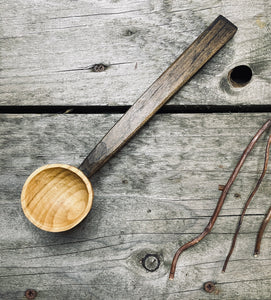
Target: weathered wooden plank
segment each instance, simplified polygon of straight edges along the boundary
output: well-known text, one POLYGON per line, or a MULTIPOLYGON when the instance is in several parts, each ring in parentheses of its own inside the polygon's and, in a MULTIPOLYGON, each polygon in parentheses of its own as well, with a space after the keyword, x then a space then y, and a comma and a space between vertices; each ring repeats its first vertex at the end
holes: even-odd
POLYGON ((74 298, 83 299, 137 299, 141 298, 170 299, 219 299, 267 299, 270 295, 271 271, 270 242, 271 236, 269 226, 264 236, 261 255, 256 259, 252 256, 257 232, 263 217, 269 206, 270 187, 268 174, 247 212, 237 244, 226 273, 222 274, 221 269, 243 205, 261 171, 267 134, 261 139, 244 166, 226 201, 225 205, 211 234, 198 245, 183 254, 177 268, 176 279, 172 282, 168 281, 168 273, 172 257, 177 248, 203 230, 219 198, 218 184, 225 183, 244 148, 257 130, 271 115, 265 114, 173 115, 159 114, 125 147, 94 176, 92 181, 95 193, 94 206, 90 214, 79 226, 68 232, 53 234, 39 230, 27 221, 20 207, 20 192, 25 179, 37 167, 43 164, 57 162, 79 165, 83 158, 120 116, 118 115, 1 115, 0 138, 1 155, 0 160, 1 175, 0 200, 0 246, 1 250, 0 273, 0 299, 21 299, 26 288, 36 288, 41 299, 55 298, 60 299, 74 298), (160 265, 156 272, 147 272, 142 266, 141 261, 147 254, 158 254, 160 265), (219 295, 208 295, 202 289, 202 284, 209 280, 216 281, 219 295))
POLYGON ((60 1, 56 3, 51 1, 36 1, 28 0, 23 3, 16 1, 4 1, 0 3, 1 18, 0 22, 1 66, 0 105, 131 105, 161 73, 206 27, 216 17, 222 13, 238 26, 239 30, 234 39, 203 68, 170 102, 170 104, 211 104, 215 105, 228 104, 269 104, 270 96, 270 36, 269 31, 271 6, 269 1, 248 2, 244 0, 236 2, 231 0, 221 1, 214 0, 198 1, 110 1, 60 1), (245 88, 232 88, 227 79, 228 72, 235 66, 241 64, 249 65, 253 72, 252 80, 245 88), (99 62, 109 66, 104 73, 91 72, 90 67, 99 62))

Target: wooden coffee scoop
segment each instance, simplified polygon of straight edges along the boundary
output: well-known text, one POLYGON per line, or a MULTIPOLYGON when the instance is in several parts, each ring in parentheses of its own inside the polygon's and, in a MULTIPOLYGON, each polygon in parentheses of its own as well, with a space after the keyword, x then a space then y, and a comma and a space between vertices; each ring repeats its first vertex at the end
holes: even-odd
POLYGON ((93 200, 93 190, 89 178, 143 126, 202 66, 226 43, 232 38, 238 28, 234 25, 223 16, 219 16, 175 61, 143 94, 103 138, 78 168, 63 164, 54 164, 46 165, 36 170, 29 176, 24 185, 21 196, 21 200, 22 208, 27 218, 35 225, 39 228, 47 231, 56 232, 65 231, 72 228, 84 219, 91 209, 93 200))

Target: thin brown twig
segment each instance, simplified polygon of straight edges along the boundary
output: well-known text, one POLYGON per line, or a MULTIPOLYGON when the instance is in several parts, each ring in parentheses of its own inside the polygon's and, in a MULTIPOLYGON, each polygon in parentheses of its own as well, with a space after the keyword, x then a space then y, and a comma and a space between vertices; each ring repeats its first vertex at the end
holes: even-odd
POLYGON ((260 249, 262 237, 265 229, 267 225, 271 218, 271 205, 270 207, 267 214, 264 219, 262 223, 259 231, 257 237, 254 253, 254 256, 257 257, 260 252, 260 249))
POLYGON ((265 153, 265 157, 263 169, 262 173, 256 184, 254 189, 249 196, 243 208, 242 213, 239 219, 239 222, 234 235, 232 242, 231 247, 224 263, 223 267, 222 272, 225 272, 227 267, 227 265, 235 247, 236 242, 245 214, 248 207, 251 201, 258 189, 266 173, 267 169, 268 162, 269 158, 269 154, 271 139, 271 135, 270 135, 268 140, 265 153))
POLYGON ((200 241, 210 232, 213 227, 223 205, 225 199, 229 191, 229 190, 237 176, 248 155, 253 148, 256 143, 261 136, 271 125, 271 120, 269 119, 256 134, 251 141, 247 147, 244 151, 239 161, 236 166, 223 190, 219 199, 216 207, 213 214, 203 232, 194 239, 180 247, 175 254, 172 263, 169 277, 170 281, 174 279, 175 272, 178 259, 181 253, 186 250, 190 247, 196 244, 200 241))

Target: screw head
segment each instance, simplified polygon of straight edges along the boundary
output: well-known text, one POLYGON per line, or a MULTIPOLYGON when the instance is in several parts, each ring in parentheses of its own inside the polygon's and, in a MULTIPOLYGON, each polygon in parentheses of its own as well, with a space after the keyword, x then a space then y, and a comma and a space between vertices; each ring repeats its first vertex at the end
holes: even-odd
POLYGON ((145 269, 150 272, 154 272, 155 271, 159 268, 160 264, 160 260, 157 254, 146 254, 146 255, 142 260, 142 264, 145 269))
POLYGON ((27 289, 25 292, 25 297, 28 299, 35 299, 37 295, 37 291, 33 289, 27 289))
POLYGON ((92 68, 93 71, 96 72, 101 72, 105 71, 106 67, 105 65, 101 64, 95 64, 92 68))
POLYGON ((214 292, 215 288, 215 284, 211 281, 207 281, 209 282, 204 283, 204 289, 206 292, 210 293, 214 292))

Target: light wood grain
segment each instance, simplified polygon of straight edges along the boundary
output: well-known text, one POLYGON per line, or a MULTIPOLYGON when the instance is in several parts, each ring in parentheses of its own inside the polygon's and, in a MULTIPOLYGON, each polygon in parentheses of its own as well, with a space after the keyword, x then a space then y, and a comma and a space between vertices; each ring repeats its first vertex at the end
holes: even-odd
POLYGON ((21 204, 25 215, 34 225, 41 229, 52 232, 59 232, 68 230, 72 228, 82 221, 87 215, 92 207, 93 195, 93 190, 91 184, 88 179, 80 170, 75 167, 64 164, 49 164, 41 167, 34 171, 27 179, 22 190, 21 197, 21 204))
POLYGON ((191 239, 206 226, 220 194, 217 185, 225 183, 243 150, 259 127, 269 118, 271 114, 217 114, 207 115, 159 114, 93 177, 92 181, 96 196, 91 212, 81 224, 68 232, 52 234, 40 230, 27 221, 20 207, 20 190, 29 173, 42 164, 67 161, 76 166, 89 151, 89 146, 97 142, 119 117, 119 115, 1 115, 0 138, 1 153, 0 162, 1 173, 0 222, 1 271, 0 294, 2 299, 21 299, 26 288, 33 288, 37 290, 41 299, 55 298, 60 299, 74 298, 85 299, 137 299, 142 298, 167 299, 268 299, 270 294, 271 275, 269 266, 271 262, 270 252, 271 234, 268 226, 263 238, 260 256, 255 260, 253 253, 257 232, 269 205, 271 190, 268 174, 247 212, 239 239, 226 273, 222 274, 221 269, 244 203, 262 170, 267 133, 259 142, 248 159, 230 192, 219 218, 212 232, 206 239, 183 255, 178 266, 175 281, 168 282, 168 274, 172 257, 179 245, 191 239), (147 253, 157 254, 161 262, 159 269, 152 273, 143 269, 141 261, 147 253), (216 281, 219 295, 207 295, 202 288, 203 283, 210 280, 216 281))
POLYGON ((1 83, 0 90, 0 105, 131 105, 161 73, 205 28, 217 15, 222 14, 238 26, 239 31, 233 40, 197 75, 196 80, 188 83, 186 87, 171 100, 170 104, 180 105, 197 104, 219 105, 270 104, 270 16, 271 8, 270 1, 234 1, 230 0, 180 1, 169 0, 165 1, 126 0, 116 1, 95 0, 87 1, 34 1, 28 0, 23 3, 13 0, 0 2, 1 17, 0 22, 1 63, 0 68, 1 83), (252 80, 245 88, 232 88, 227 79, 228 72, 235 66, 241 64, 249 65, 253 72, 252 80), (102 63, 109 66, 105 72, 97 73, 91 71, 91 65, 102 63))

